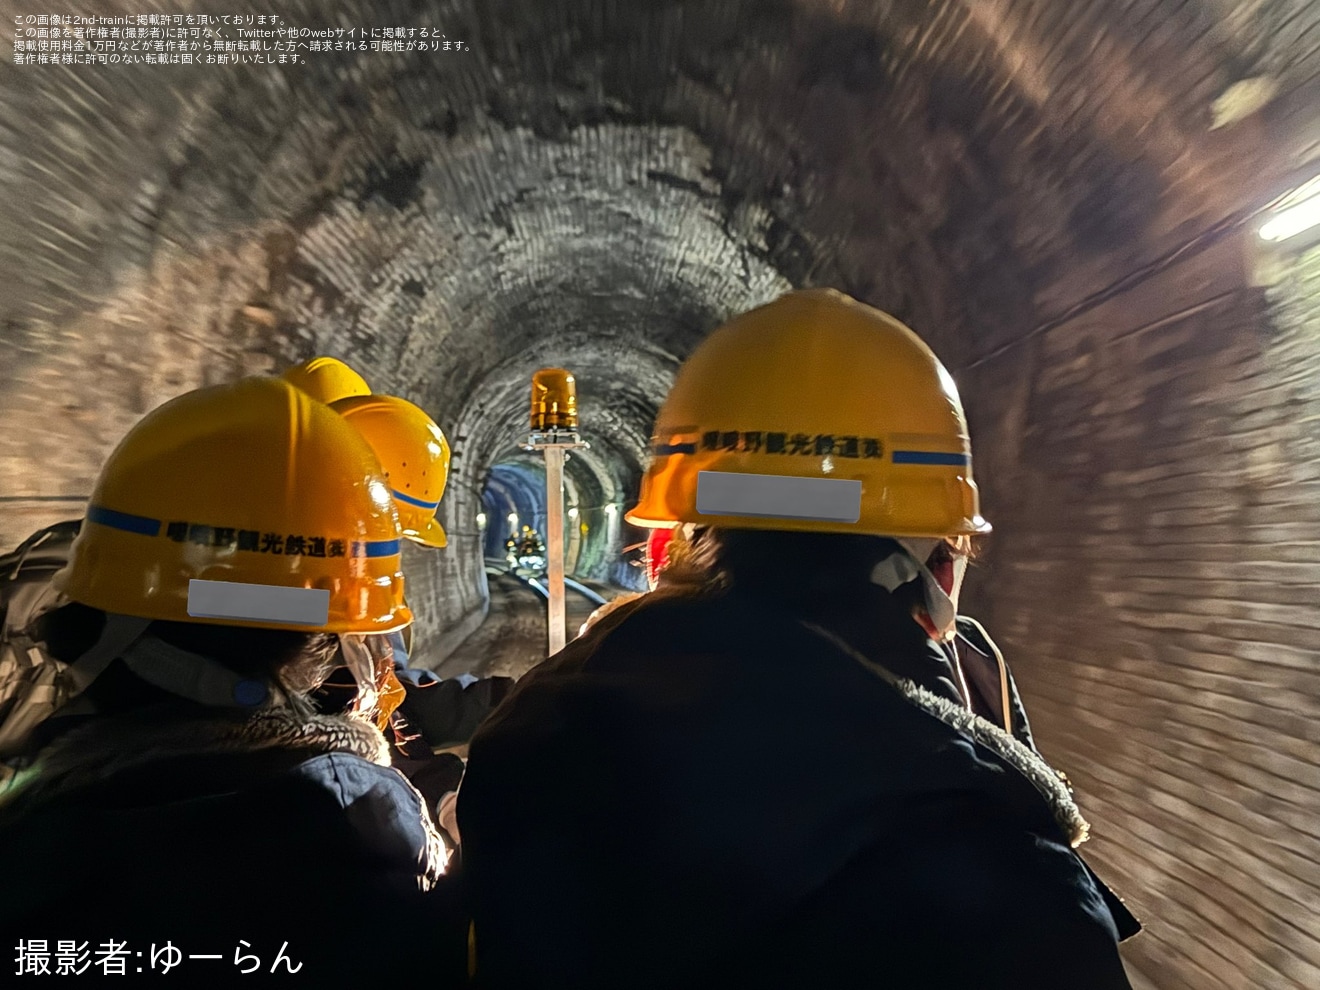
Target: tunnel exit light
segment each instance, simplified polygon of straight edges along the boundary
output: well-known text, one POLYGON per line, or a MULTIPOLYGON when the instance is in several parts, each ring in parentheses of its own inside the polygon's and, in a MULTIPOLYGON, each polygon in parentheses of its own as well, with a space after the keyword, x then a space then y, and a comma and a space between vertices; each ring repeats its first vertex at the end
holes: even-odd
POLYGON ((1320 224, 1320 190, 1296 204, 1279 212, 1260 228, 1259 235, 1262 239, 1269 241, 1281 241, 1292 237, 1320 224))

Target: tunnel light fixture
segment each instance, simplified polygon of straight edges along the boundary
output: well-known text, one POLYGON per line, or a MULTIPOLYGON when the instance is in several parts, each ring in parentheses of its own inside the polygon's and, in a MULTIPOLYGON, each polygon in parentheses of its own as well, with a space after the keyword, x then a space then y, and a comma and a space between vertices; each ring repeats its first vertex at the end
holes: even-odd
POLYGON ((511 512, 508 516, 507 520, 512 531, 516 533, 518 525, 519 518, 516 513, 511 512))
POLYGON ((1259 235, 1263 240, 1278 242, 1291 238, 1320 224, 1320 175, 1298 190, 1310 188, 1310 194, 1297 202, 1276 212, 1273 217, 1260 228, 1259 235))
POLYGON ((483 511, 476 514, 476 522, 479 528, 483 528, 484 529, 487 523, 487 516, 483 511))
POLYGON ((579 514, 579 509, 575 506, 569 508, 568 512, 568 516, 574 519, 578 518, 579 514))

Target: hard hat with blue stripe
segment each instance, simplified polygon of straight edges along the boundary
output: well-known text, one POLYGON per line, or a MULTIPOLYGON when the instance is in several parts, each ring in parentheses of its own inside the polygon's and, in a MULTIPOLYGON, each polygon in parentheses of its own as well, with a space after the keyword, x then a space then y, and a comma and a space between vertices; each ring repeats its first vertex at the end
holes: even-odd
POLYGON ((952 378, 929 347, 897 319, 832 289, 796 291, 734 318, 712 333, 684 363, 658 415, 639 503, 625 518, 638 526, 665 528, 681 523, 740 528, 935 537, 989 532, 972 476, 970 440, 960 399, 952 378))
POLYGON ((399 517, 402 535, 413 542, 440 549, 447 545, 446 533, 435 517, 447 483, 451 451, 444 433, 425 411, 404 399, 383 395, 347 397, 330 406, 356 429, 372 447, 387 475, 399 517))
POLYGON ((186 393, 150 413, 129 432, 106 461, 95 484, 83 524, 66 568, 54 577, 55 586, 73 600, 112 613, 153 619, 341 633, 385 633, 405 627, 413 619, 404 602, 399 523, 385 474, 369 444, 339 414, 282 379, 254 378, 186 393))

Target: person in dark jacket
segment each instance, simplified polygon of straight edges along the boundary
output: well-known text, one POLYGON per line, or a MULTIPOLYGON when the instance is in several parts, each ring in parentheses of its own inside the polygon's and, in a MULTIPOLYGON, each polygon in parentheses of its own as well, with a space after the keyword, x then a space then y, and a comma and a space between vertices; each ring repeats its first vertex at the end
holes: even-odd
MULTIPOLYGON (((392 664, 394 677, 377 702, 378 722, 390 746, 391 764, 401 770, 424 797, 429 812, 454 844, 452 815, 441 821, 441 806, 451 807, 465 764, 451 749, 466 745, 477 725, 513 686, 512 677, 438 679, 428 670, 409 668, 409 628, 363 640, 382 663, 392 664)), ((391 396, 374 395, 363 378, 337 358, 318 357, 287 370, 281 377, 345 418, 370 445, 389 482, 403 538, 423 547, 444 548, 448 538, 434 515, 447 484, 450 448, 441 428, 419 407, 391 396)), ((31 621, 56 596, 49 581, 66 563, 83 521, 75 518, 40 530, 9 554, 0 555, 0 793, 42 740, 59 731, 60 721, 43 730, 36 728, 63 704, 60 678, 28 631, 31 621)), ((359 684, 341 654, 334 669, 312 696, 322 714, 339 714, 354 708, 359 684)))
POLYGON ((62 601, 36 620, 37 638, 58 663, 71 701, 38 726, 36 759, 13 779, 0 804, 0 933, 33 949, 68 941, 93 953, 110 943, 128 954, 127 975, 156 974, 169 958, 201 986, 255 972, 292 972, 318 986, 356 986, 368 980, 425 975, 439 985, 462 979, 466 926, 458 927, 444 879, 447 852, 416 790, 389 763, 388 746, 374 719, 389 670, 366 645, 412 621, 402 596, 398 520, 380 464, 363 438, 334 412, 279 379, 252 379, 187 394, 152 412, 128 434, 103 467, 66 567, 53 578, 62 601), (346 715, 317 715, 309 699, 342 652, 357 677, 357 698, 346 715))
MULTIPOLYGON (((404 399, 374 393, 362 376, 340 360, 321 355, 285 371, 282 378, 343 416, 369 444, 383 469, 399 517, 401 537, 419 546, 436 549, 447 547, 447 535, 436 515, 447 485, 452 450, 441 428, 423 409, 404 399)), ((394 668, 381 702, 379 725, 389 739, 392 764, 403 772, 423 795, 430 813, 456 847, 451 817, 441 813, 441 804, 451 804, 463 773, 463 758, 445 749, 467 744, 477 724, 512 687, 511 678, 461 678, 441 680, 428 671, 409 669, 409 641, 405 629, 369 643, 394 668)), ((351 671, 342 665, 328 680, 316 697, 319 709, 328 712, 342 711, 355 684, 351 671)))
POLYGON ((807 290, 743 315, 716 332, 686 361, 659 415, 635 524, 682 527, 657 589, 602 616, 583 637, 527 675, 475 735, 457 806, 471 900, 477 978, 485 987, 839 987, 1118 990, 1129 987, 1116 945, 1140 926, 1075 852, 1089 830, 1063 778, 1037 755, 1008 681, 972 676, 952 643, 961 630, 988 673, 1003 671, 987 638, 956 618, 957 597, 969 539, 990 529, 979 513, 964 417, 952 380, 929 349, 893 318, 833 292, 807 290))
MULTIPOLYGON (((409 649, 399 633, 385 637, 392 663, 397 707, 380 723, 389 745, 391 765, 400 770, 423 796, 426 806, 455 854, 459 839, 451 811, 466 763, 458 751, 465 749, 478 725, 511 690, 515 679, 501 676, 479 678, 469 675, 440 679, 430 670, 409 667, 409 649)), ((356 684, 350 669, 340 664, 313 697, 319 712, 339 712, 351 707, 356 684)))

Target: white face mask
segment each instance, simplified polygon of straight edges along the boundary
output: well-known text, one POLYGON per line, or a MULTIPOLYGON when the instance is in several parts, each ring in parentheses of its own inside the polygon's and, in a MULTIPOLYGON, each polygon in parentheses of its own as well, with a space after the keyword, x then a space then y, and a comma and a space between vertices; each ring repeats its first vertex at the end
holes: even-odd
POLYGON ((930 625, 927 631, 940 643, 951 639, 956 631, 957 604, 968 558, 961 554, 954 555, 950 571, 938 577, 926 565, 941 539, 902 538, 896 540, 905 552, 892 555, 876 565, 870 580, 891 592, 919 576, 922 581, 926 615, 930 625))
POLYGON ((372 634, 339 634, 338 638, 345 663, 352 674, 357 685, 358 693, 352 710, 358 712, 375 710, 382 700, 380 688, 383 680, 383 671, 393 671, 393 650, 388 635, 372 634))

